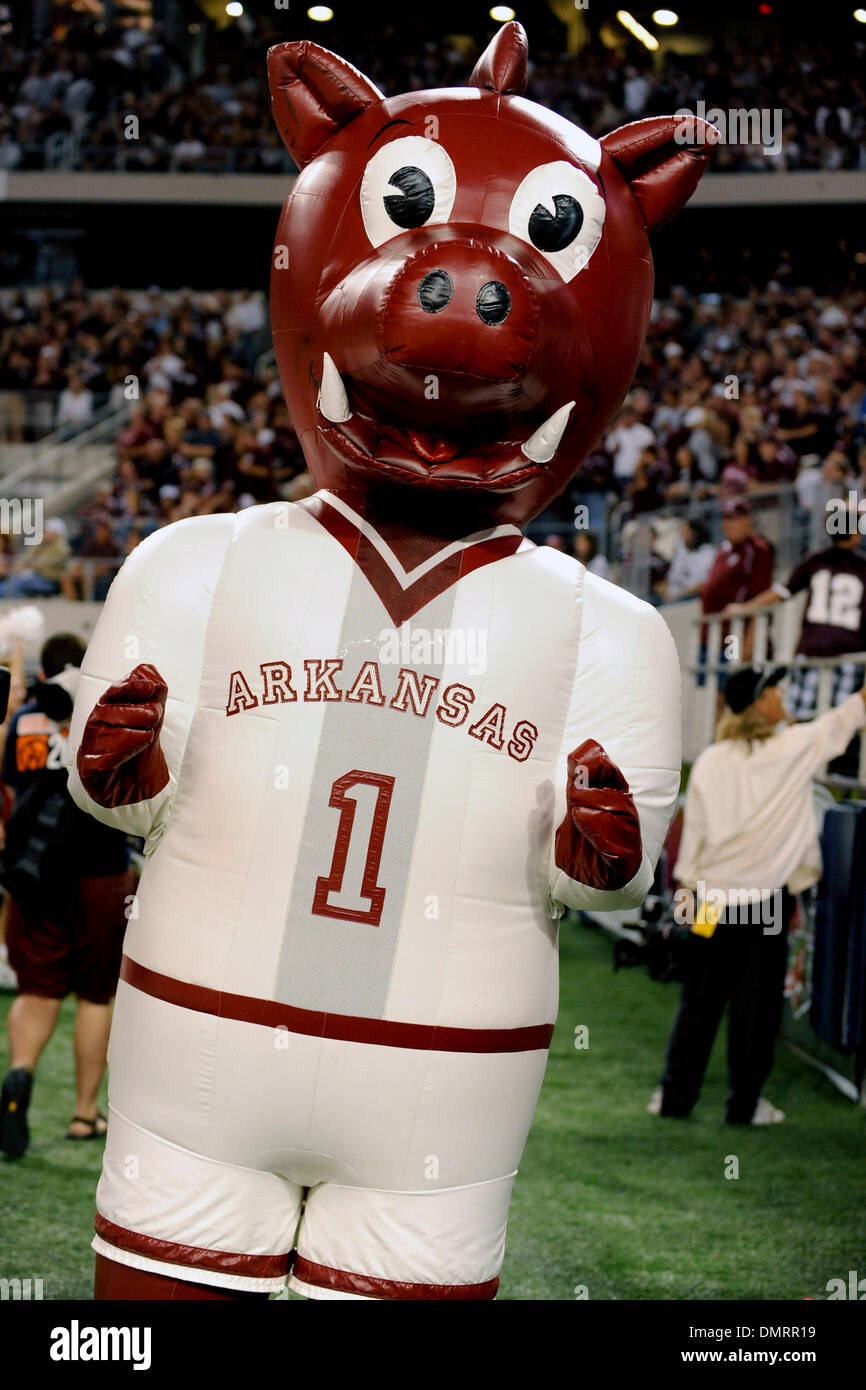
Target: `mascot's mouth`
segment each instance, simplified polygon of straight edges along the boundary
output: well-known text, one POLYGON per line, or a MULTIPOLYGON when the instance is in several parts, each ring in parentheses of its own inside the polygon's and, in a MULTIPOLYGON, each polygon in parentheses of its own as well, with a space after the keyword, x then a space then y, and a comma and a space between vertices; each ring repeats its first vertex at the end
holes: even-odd
POLYGON ((473 444, 462 454, 462 444, 426 433, 379 422, 350 405, 344 383, 329 354, 325 353, 318 400, 319 430, 334 451, 354 470, 381 477, 384 473, 403 483, 419 483, 434 488, 475 488, 506 492, 519 488, 544 473, 554 459, 575 402, 570 402, 556 410, 542 425, 524 437, 473 444))

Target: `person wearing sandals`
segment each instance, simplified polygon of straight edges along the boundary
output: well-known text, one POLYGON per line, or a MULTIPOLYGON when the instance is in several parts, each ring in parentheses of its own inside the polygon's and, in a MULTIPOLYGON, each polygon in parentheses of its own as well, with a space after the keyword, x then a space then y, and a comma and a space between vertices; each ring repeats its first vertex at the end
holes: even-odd
POLYGON ((74 1029, 76 1104, 65 1137, 78 1141, 102 1138, 108 1126, 98 1109, 98 1095, 104 1072, 113 998, 119 973, 127 904, 135 890, 126 836, 79 812, 68 793, 65 745, 78 671, 86 646, 73 634, 57 634, 44 644, 41 655, 42 672, 28 699, 9 719, 3 762, 3 780, 16 799, 8 824, 0 874, 7 896, 6 922, 9 963, 18 975, 19 992, 7 1018, 10 1064, 0 1092, 0 1150, 13 1159, 23 1156, 29 1145, 28 1111, 36 1065, 55 1028, 63 999, 74 992, 78 997, 74 1029))

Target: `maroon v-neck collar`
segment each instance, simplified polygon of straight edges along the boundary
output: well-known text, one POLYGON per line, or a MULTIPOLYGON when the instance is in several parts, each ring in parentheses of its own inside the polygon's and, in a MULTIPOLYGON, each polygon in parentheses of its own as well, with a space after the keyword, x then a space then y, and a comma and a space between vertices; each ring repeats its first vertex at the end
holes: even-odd
POLYGON ((373 526, 341 499, 324 490, 299 503, 341 544, 368 580, 394 623, 399 626, 471 571, 513 554, 523 545, 531 545, 514 525, 502 525, 444 545, 441 551, 407 572, 390 547, 373 526))

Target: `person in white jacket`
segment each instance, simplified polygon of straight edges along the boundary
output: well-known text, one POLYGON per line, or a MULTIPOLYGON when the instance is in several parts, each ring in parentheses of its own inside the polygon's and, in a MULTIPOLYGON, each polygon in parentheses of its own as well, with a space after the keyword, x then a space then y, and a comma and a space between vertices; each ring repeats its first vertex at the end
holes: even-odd
POLYGON ((866 687, 809 723, 790 723, 778 688, 785 671, 744 668, 729 679, 724 695, 729 709, 720 721, 716 742, 702 752, 692 768, 685 802, 684 829, 674 874, 681 885, 677 913, 688 907, 693 925, 688 942, 687 974, 661 1081, 649 1104, 650 1113, 684 1118, 697 1101, 722 1014, 728 1006, 728 1060, 730 1088, 725 1116, 730 1123, 768 1124, 784 1120, 784 1114, 760 1095, 772 1067, 775 1041, 781 1022, 791 896, 819 881, 822 866, 811 780, 827 761, 841 753, 866 719, 866 687))

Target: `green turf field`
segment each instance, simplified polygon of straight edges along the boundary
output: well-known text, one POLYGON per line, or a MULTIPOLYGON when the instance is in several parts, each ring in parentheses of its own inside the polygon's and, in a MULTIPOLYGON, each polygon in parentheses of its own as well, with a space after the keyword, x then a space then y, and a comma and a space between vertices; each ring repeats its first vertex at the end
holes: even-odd
MULTIPOLYGON (((646 1099, 655 1084, 678 987, 655 984, 639 969, 612 974, 612 946, 599 930, 563 927, 561 1010, 542 1097, 516 1186, 500 1297, 506 1299, 572 1299, 581 1285, 590 1299, 795 1299, 826 1296, 826 1281, 855 1269, 866 1277, 866 1168, 866 1116, 782 1045, 767 1094, 788 1113, 787 1123, 766 1129, 729 1129, 723 1124, 724 1048, 719 1042, 698 1111, 686 1122, 656 1120, 645 1113, 646 1099), (589 1049, 574 1049, 574 1028, 589 1027, 589 1049), (739 1159, 739 1179, 726 1181, 724 1168, 731 1154, 739 1159)), ((66 1003, 60 1028, 43 1060, 31 1111, 33 1144, 25 1160, 0 1163, 0 1277, 42 1277, 45 1298, 88 1298, 91 1275, 90 1235, 101 1144, 71 1144, 62 1138, 71 1110, 70 1006, 66 1003)), ((10 1000, 3 995, 0 1010, 4 1019, 10 1000)))

